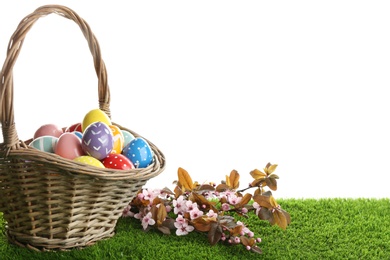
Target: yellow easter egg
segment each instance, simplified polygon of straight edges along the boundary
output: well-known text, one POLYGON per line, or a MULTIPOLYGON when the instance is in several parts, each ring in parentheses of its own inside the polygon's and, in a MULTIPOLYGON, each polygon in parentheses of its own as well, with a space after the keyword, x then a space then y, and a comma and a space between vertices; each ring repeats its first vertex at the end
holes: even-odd
POLYGON ((110 130, 111 129, 113 136, 114 141, 114 145, 112 150, 111 153, 120 154, 121 154, 124 147, 124 138, 123 134, 121 130, 118 126, 114 125, 109 125, 110 130))
POLYGON ((84 116, 84 118, 82 122, 82 131, 84 132, 87 127, 91 124, 95 122, 102 122, 108 125, 111 125, 111 120, 105 112, 99 109, 94 109, 90 111, 84 116))
POLYGON ((105 168, 105 166, 97 159, 91 156, 85 155, 77 157, 76 158, 72 160, 76 161, 81 162, 86 164, 101 168, 105 168))

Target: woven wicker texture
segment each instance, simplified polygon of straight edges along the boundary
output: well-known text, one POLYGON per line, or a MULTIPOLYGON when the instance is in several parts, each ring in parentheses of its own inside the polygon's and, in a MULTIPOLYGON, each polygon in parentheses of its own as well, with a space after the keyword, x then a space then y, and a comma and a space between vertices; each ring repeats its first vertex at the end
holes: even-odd
MULTIPOLYGON (((64 6, 56 5, 45 5, 37 9, 21 21, 9 42, 6 58, 0 76, 0 99, 2 131, 4 140, 0 145, 0 209, 7 223, 7 236, 10 241, 21 246, 41 251, 46 250, 63 250, 88 246, 102 239, 110 238, 114 235, 116 224, 121 215, 124 208, 148 180, 160 174, 165 169, 165 158, 162 152, 150 141, 143 137, 150 145, 154 154, 153 162, 149 167, 123 171, 98 168, 63 158, 55 154, 40 151, 28 146, 32 139, 24 141, 19 140, 14 121, 13 92, 13 68, 27 33, 38 19, 50 14, 56 14, 73 21, 79 26, 86 39, 93 58, 95 68, 98 79, 98 86, 99 108, 108 114, 110 118, 110 95, 105 64, 102 59, 98 42, 87 23, 72 10, 64 6)), ((142 136, 113 122, 121 129, 129 131, 136 137, 142 136)))

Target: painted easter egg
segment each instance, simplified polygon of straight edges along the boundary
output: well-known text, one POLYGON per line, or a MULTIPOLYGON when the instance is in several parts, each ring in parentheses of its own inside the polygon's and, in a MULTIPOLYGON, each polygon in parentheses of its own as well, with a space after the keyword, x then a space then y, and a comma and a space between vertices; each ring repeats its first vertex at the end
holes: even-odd
POLYGON ((133 164, 127 157, 122 154, 114 154, 112 153, 108 155, 107 156, 106 158, 102 160, 103 165, 107 168, 123 170, 129 170, 135 168, 133 164))
POLYGON ((110 128, 112 132, 114 140, 114 144, 113 148, 111 152, 112 153, 120 154, 122 151, 124 147, 124 137, 119 127, 115 125, 109 125, 110 128))
POLYGON ((79 137, 81 141, 83 134, 82 133, 78 131, 75 131, 71 133, 75 134, 78 138, 79 137))
POLYGON ((114 139, 111 130, 108 125, 102 122, 94 122, 88 126, 85 130, 83 134, 82 141, 82 147, 85 152, 89 155, 99 160, 103 159, 112 151, 114 144, 114 139))
POLYGON ((58 137, 50 136, 40 136, 32 141, 29 145, 30 146, 42 151, 52 153, 54 153, 54 150, 58 140, 58 137))
POLYGON ((60 156, 71 160, 75 159, 77 157, 84 155, 85 153, 82 148, 80 138, 75 135, 76 134, 66 132, 61 135, 58 139, 58 141, 55 147, 55 153, 60 156))
POLYGON ((107 125, 111 125, 111 121, 107 114, 103 111, 99 109, 95 109, 91 110, 85 115, 81 125, 82 129, 81 133, 82 132, 84 132, 89 125, 95 122, 102 122, 106 124, 107 125))
POLYGON ((151 164, 153 160, 153 152, 150 146, 147 142, 146 140, 141 137, 138 137, 134 139, 123 149, 122 154, 124 154, 133 164, 136 168, 145 168, 151 164))
POLYGON ((63 132, 62 128, 61 128, 55 124, 46 124, 39 127, 34 134, 33 140, 34 139, 35 139, 42 136, 53 136, 58 138, 59 136, 63 134, 63 132))
POLYGON ((65 129, 65 132, 76 132, 74 131, 82 132, 82 130, 81 123, 78 123, 74 124, 70 126, 65 129))
POLYGON ((124 138, 124 147, 128 145, 127 144, 135 138, 133 134, 126 130, 121 130, 122 133, 124 138))
POLYGON ((105 168, 101 161, 91 156, 85 155, 81 156, 80 156, 74 159, 74 161, 80 162, 97 167, 101 168, 105 168))

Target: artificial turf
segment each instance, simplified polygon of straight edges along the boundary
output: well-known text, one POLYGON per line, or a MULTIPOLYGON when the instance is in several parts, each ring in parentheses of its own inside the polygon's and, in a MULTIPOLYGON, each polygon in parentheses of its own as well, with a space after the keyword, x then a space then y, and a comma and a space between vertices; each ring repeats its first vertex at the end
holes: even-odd
POLYGON ((248 251, 241 245, 230 246, 219 242, 216 246, 210 246, 205 235, 193 232, 185 236, 165 235, 156 231, 143 232, 139 220, 132 218, 121 218, 118 222, 115 237, 106 240, 100 241, 94 245, 80 250, 76 249, 65 252, 36 252, 9 244, 4 234, 5 224, 0 212, 0 229, 2 234, 0 238, 0 259, 4 260, 9 259, 112 259, 253 259, 390 259, 390 198, 379 199, 359 198, 354 199, 332 198, 325 198, 321 199, 278 199, 278 203, 291 215, 291 223, 285 231, 276 226, 270 226, 268 222, 259 220, 253 215, 246 219, 242 219, 254 233, 256 237, 261 237, 262 241, 259 245, 264 253, 258 254, 248 251))

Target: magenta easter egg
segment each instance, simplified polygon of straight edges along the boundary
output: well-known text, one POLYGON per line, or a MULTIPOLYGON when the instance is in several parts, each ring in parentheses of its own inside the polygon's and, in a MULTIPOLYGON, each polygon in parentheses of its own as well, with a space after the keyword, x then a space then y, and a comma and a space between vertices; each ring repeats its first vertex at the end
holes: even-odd
POLYGON ((109 126, 102 122, 94 122, 87 127, 84 131, 82 138, 82 147, 85 152, 89 155, 99 160, 103 159, 112 151, 114 144, 114 140, 112 132, 109 126))
POLYGON ((125 156, 123 154, 119 154, 109 153, 106 158, 102 160, 103 165, 107 168, 123 170, 129 170, 134 168, 134 166, 132 162, 125 156))
POLYGON ((60 156, 71 160, 75 159, 75 158, 85 154, 81 146, 81 140, 77 136, 72 133, 63 133, 58 139, 57 143, 55 147, 55 153, 60 156))
POLYGON ((59 137, 63 134, 63 129, 58 126, 54 124, 45 124, 38 128, 34 134, 34 138, 32 139, 35 139, 42 136, 53 136, 58 138, 59 137))

